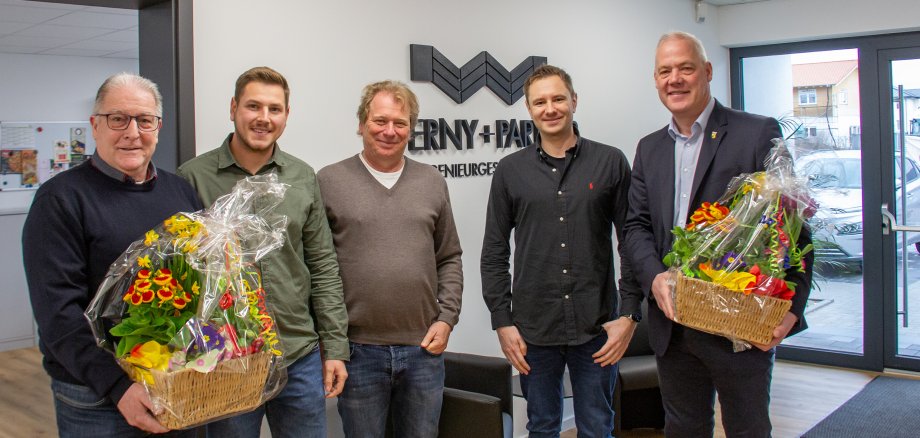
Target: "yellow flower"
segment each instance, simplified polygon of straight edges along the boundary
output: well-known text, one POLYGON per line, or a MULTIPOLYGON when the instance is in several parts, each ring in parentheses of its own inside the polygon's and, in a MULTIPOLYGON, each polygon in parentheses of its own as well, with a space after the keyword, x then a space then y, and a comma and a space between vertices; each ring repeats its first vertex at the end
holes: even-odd
POLYGON ((197 282, 193 282, 192 287, 191 286, 192 292, 196 295, 198 295, 200 290, 200 287, 197 282))
POLYGON ((717 270, 713 269, 707 264, 700 264, 701 271, 711 278, 713 283, 720 285, 734 291, 741 292, 745 292, 749 285, 756 280, 756 276, 747 272, 740 271, 730 272, 722 270, 717 270))
POLYGON ((142 257, 138 258, 138 265, 145 268, 151 268, 151 262, 150 257, 149 255, 145 255, 142 257))
POLYGON ((145 240, 144 242, 146 246, 150 246, 159 239, 160 236, 153 230, 150 230, 145 233, 145 240))
POLYGON ((182 251, 186 253, 191 253, 197 250, 198 246, 189 241, 183 246, 182 251))
POLYGON ((150 341, 135 346, 125 360, 130 363, 141 368, 135 368, 147 384, 152 385, 154 383, 152 375, 148 370, 166 370, 168 365, 170 354, 167 347, 154 341, 150 341))

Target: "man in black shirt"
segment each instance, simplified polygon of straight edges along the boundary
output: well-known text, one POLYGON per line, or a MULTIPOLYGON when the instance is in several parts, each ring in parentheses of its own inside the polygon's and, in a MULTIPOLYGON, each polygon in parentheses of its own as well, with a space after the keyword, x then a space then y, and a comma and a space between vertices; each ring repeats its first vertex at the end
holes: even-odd
POLYGON ((521 374, 521 387, 527 402, 529 436, 558 436, 561 428, 563 372, 568 367, 574 395, 576 424, 581 437, 609 437, 613 428, 612 396, 616 377, 616 363, 626 350, 639 318, 642 295, 632 278, 630 267, 621 250, 621 299, 616 285, 611 235, 615 226, 619 243, 623 241, 622 228, 625 222, 630 175, 628 161, 620 150, 580 137, 572 121, 578 99, 568 74, 558 67, 545 65, 537 68, 524 84, 526 106, 541 136, 536 144, 501 159, 492 180, 481 260, 483 294, 505 356, 521 374), (514 229, 514 275, 509 274, 510 236, 514 229))

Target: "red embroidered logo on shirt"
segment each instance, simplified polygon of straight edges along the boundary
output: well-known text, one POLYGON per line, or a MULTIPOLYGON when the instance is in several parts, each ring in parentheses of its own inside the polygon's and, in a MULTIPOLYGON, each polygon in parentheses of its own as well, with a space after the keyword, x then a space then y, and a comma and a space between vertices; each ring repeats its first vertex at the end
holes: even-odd
POLYGON ((589 190, 593 190, 594 186, 593 187, 593 182, 589 182, 589 190))

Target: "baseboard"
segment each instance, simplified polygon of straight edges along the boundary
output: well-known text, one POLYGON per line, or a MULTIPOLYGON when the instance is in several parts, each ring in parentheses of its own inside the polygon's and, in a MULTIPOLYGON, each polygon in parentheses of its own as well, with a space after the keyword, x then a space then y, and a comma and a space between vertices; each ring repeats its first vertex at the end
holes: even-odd
POLYGON ((0 351, 5 351, 23 348, 29 348, 35 346, 35 339, 32 337, 22 337, 24 338, 9 339, 0 341, 0 351))

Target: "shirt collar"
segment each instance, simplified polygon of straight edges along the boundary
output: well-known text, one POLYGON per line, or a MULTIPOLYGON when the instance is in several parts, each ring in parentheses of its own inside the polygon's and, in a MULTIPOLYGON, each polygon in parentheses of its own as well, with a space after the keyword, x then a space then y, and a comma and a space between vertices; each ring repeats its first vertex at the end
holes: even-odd
MULTIPOLYGON (((582 140, 581 137, 577 137, 575 145, 565 150, 566 155, 571 155, 572 159, 578 156, 579 150, 579 146, 582 140)), ((538 155, 541 160, 545 161, 549 158, 555 158, 550 155, 543 150, 542 145, 538 143, 535 148, 537 151, 538 155)))
MULTIPOLYGON (((233 137, 234 133, 230 133, 224 141, 220 148, 218 156, 218 168, 223 169, 234 165, 238 167, 242 168, 237 162, 230 149, 230 142, 233 137)), ((275 164, 282 167, 288 164, 286 159, 280 152, 280 147, 276 141, 273 146, 272 155, 264 167, 271 164, 275 164)))
MULTIPOLYGON (((582 138, 579 131, 577 123, 573 126, 576 137, 575 145, 571 147, 565 151, 567 155, 571 153, 572 158, 576 158, 579 152, 579 147, 582 143, 582 138)), ((543 150, 542 146, 542 142, 538 141, 535 144, 535 149, 539 158, 544 161, 548 158, 553 156, 548 154, 543 150)))
MULTIPOLYGON (((691 133, 690 137, 694 137, 698 133, 703 131, 714 108, 715 102, 714 97, 710 97, 709 102, 702 112, 694 122, 691 129, 691 133)), ((674 141, 679 137, 685 137, 680 132, 675 122, 673 116, 670 120, 668 127, 668 133, 674 141)))
POLYGON ((144 183, 156 179, 157 175, 156 167, 153 165, 152 161, 148 162, 146 175, 147 176, 145 180, 138 182, 132 177, 111 166, 100 157, 97 150, 93 154, 90 160, 90 164, 107 176, 118 181, 132 183, 144 183))

